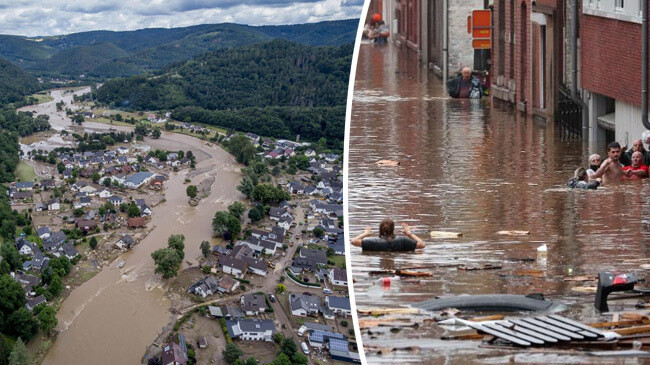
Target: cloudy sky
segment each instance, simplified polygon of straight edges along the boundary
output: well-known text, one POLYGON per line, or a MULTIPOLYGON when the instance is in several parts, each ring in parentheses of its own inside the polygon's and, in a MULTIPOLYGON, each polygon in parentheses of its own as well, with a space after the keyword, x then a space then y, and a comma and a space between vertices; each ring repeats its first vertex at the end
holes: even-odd
POLYGON ((253 25, 291 24, 355 18, 360 16, 364 0, 125 0, 0 0, 0 34, 10 34, 32 36, 46 36, 72 33, 93 30, 131 30, 155 27, 180 27, 201 24, 230 22, 253 25))

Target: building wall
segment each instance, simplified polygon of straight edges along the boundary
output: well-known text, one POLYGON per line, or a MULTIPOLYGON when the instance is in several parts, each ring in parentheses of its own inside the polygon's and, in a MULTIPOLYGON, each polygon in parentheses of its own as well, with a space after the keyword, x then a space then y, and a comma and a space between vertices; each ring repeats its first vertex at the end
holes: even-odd
POLYGON ((448 76, 454 77, 464 67, 468 67, 473 68, 474 60, 474 50, 471 43, 472 39, 471 35, 467 30, 467 17, 470 16, 473 10, 479 10, 484 8, 484 4, 483 0, 475 0, 457 1, 449 0, 448 5, 448 37, 449 41, 448 48, 449 52, 448 59, 448 76))
POLYGON ((616 140, 623 146, 632 147, 632 142, 636 139, 640 139, 643 132, 646 130, 641 123, 641 107, 633 105, 620 100, 616 100, 615 130, 616 140))
POLYGON ((581 80, 582 88, 631 104, 641 106, 641 25, 634 22, 624 21, 598 16, 582 14, 580 34, 581 44, 581 80))

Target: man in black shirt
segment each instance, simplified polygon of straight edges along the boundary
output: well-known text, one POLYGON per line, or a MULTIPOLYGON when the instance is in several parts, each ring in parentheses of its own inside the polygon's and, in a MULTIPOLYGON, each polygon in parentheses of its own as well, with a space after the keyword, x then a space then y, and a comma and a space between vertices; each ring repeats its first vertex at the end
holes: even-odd
POLYGON ((395 237, 394 232, 394 222, 390 219, 384 219, 380 224, 378 238, 366 238, 373 235, 371 227, 366 227, 365 232, 351 240, 351 245, 360 246, 365 251, 412 251, 416 249, 424 248, 425 244, 419 237, 412 233, 410 228, 406 223, 402 223, 402 229, 401 233, 407 237, 395 237))

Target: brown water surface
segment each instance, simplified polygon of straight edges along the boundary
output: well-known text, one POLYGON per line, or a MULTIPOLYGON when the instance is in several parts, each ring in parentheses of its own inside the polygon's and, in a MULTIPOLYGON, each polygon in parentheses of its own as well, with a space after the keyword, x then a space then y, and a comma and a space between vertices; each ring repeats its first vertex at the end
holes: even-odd
MULTIPOLYGON (((57 315, 60 332, 43 364, 138 364, 146 348, 171 318, 169 300, 165 297, 164 283, 159 275, 154 274, 154 264, 150 254, 157 249, 166 247, 168 237, 173 234, 183 234, 185 238, 185 253, 184 266, 198 264, 197 258, 201 255, 199 246, 201 241, 210 239, 212 235, 211 220, 217 210, 223 210, 235 200, 242 200, 243 196, 236 189, 241 177, 240 168, 232 156, 220 148, 186 135, 164 132, 159 140, 148 140, 144 142, 169 150, 192 149, 199 160, 196 170, 201 173, 191 178, 197 184, 205 179, 215 177, 210 194, 196 208, 188 205, 184 182, 189 170, 170 174, 170 179, 165 182, 165 202, 155 207, 148 227, 154 227, 153 231, 129 252, 125 253, 94 277, 73 291, 63 304, 57 315), (116 266, 123 259, 127 264, 120 269, 116 266)), ((81 127, 72 127, 64 112, 56 112, 55 103, 64 99, 68 105, 73 95, 58 90, 52 92, 55 101, 23 108, 50 115, 50 121, 54 129, 82 129, 86 131, 106 131, 110 128, 124 130, 132 128, 88 122, 81 127)), ((89 91, 85 89, 75 93, 81 93, 89 91)))
MULTIPOLYGON (((586 163, 586 153, 581 140, 562 140, 552 124, 526 118, 508 105, 484 100, 449 99, 439 78, 420 69, 415 55, 394 48, 362 43, 357 68, 352 115, 349 168, 349 219, 351 236, 359 235, 368 224, 376 231, 380 221, 385 217, 410 224, 427 243, 426 249, 413 253, 364 253, 354 246, 351 251, 356 302, 359 307, 402 306, 444 295, 504 293, 523 294, 538 292, 569 305, 564 315, 581 320, 596 320, 598 316, 593 309, 593 294, 579 294, 570 289, 579 284, 564 282, 564 276, 590 274, 609 269, 640 271, 638 258, 649 258, 650 181, 639 181, 594 191, 570 191, 565 184, 575 168, 586 163), (434 276, 420 280, 404 280, 389 290, 383 290, 374 284, 378 277, 367 275, 371 270, 400 268, 427 265, 434 276), (434 240, 428 237, 429 230, 450 230, 462 232, 463 238, 434 240), (485 264, 503 265, 502 270, 462 271, 457 269, 458 265, 474 266, 485 264), (527 230, 530 236, 502 236, 495 233, 502 230, 527 230), (536 248, 544 243, 548 248, 548 260, 537 260, 536 248), (377 167, 376 160, 400 160, 397 167, 377 167)), ((528 353, 509 355, 479 347, 480 341, 440 341, 441 327, 431 326, 393 332, 379 328, 363 333, 363 345, 375 347, 420 347, 420 352, 397 351, 384 355, 367 354, 369 363, 391 362, 462 363, 482 362, 493 363, 594 363, 594 358, 565 354, 543 355, 528 353)))

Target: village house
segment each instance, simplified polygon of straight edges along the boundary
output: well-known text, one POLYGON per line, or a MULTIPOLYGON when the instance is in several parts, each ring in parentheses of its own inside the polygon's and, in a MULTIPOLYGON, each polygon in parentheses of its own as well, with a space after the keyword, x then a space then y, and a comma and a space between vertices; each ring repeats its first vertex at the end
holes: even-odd
POLYGON ((136 189, 143 185, 147 183, 153 178, 154 174, 149 172, 140 172, 130 175, 125 179, 124 184, 127 188, 136 189))
POLYGON ((243 278, 245 273, 247 270, 247 263, 239 259, 229 256, 225 255, 221 255, 218 260, 218 264, 221 268, 224 273, 230 274, 238 278, 243 278))
POLYGON ((48 209, 49 210, 60 210, 60 199, 58 198, 53 198, 47 203, 48 209))
POLYGON ((76 224, 77 228, 86 233, 93 231, 95 231, 98 226, 98 222, 96 220, 92 220, 78 219, 75 224, 76 224))
POLYGON ((44 295, 42 294, 38 296, 30 300, 29 299, 25 305, 25 306, 29 311, 33 311, 33 309, 39 305, 46 303, 47 301, 44 295))
POLYGON ((44 226, 37 229, 37 235, 43 240, 45 240, 49 238, 51 234, 49 227, 45 226, 44 226))
POLYGON ((146 222, 144 218, 142 217, 136 217, 132 218, 128 218, 127 223, 128 228, 131 229, 142 228, 146 226, 146 222))
POLYGON ((191 286, 188 290, 188 292, 204 297, 217 293, 219 285, 217 281, 214 276, 209 276, 200 280, 191 286))
POLYGON ((346 286, 348 285, 347 278, 347 274, 345 269, 336 268, 332 268, 334 269, 331 269, 328 277, 332 285, 341 286, 346 286))
POLYGON ((171 342, 163 348, 162 356, 161 357, 163 365, 187 365, 187 360, 184 354, 182 347, 177 343, 173 341, 169 341, 171 342))
MULTIPOLYGON (((73 243, 72 240, 65 243, 59 248, 60 253, 65 256, 70 260, 74 259, 78 254, 78 252, 73 243)), ((59 257, 58 255, 55 256, 59 257)))
POLYGON ((231 293, 239 287, 240 283, 240 282, 236 280, 229 276, 223 276, 219 281, 217 290, 220 292, 227 293, 231 293))
POLYGON ((296 316, 300 316, 304 317, 310 315, 315 315, 317 316, 321 309, 320 299, 318 296, 307 294, 309 293, 301 294, 297 294, 291 293, 289 296, 289 300, 290 308, 292 315, 296 316))
POLYGON ((33 256, 35 251, 37 248, 36 244, 29 241, 24 238, 20 237, 22 238, 17 238, 16 243, 16 247, 20 255, 33 256))
POLYGON ((236 321, 226 321, 227 328, 230 336, 232 339, 236 339, 256 341, 264 341, 271 342, 273 341, 272 337, 275 332, 275 326, 272 320, 250 319, 241 319, 236 321))
POLYGON ((252 236, 244 240, 236 243, 238 245, 245 245, 247 246, 258 254, 264 253, 270 255, 275 254, 278 243, 270 241, 256 238, 252 236))
POLYGON ((20 192, 32 191, 34 187, 34 182, 17 182, 15 186, 16 186, 16 189, 20 192))
POLYGON ((340 316, 345 317, 351 315, 351 310, 350 301, 348 297, 326 296, 325 301, 326 307, 333 312, 340 316))
POLYGON ((116 242, 116 246, 121 249, 130 249, 135 244, 134 240, 131 235, 127 234, 125 234, 116 242))
POLYGON ((308 333, 308 339, 309 345, 315 348, 324 348, 328 343, 330 339, 334 339, 347 340, 347 337, 339 333, 337 333, 315 329, 316 330, 310 330, 306 333, 308 333))
POLYGON ((256 315, 265 312, 267 308, 265 296, 264 294, 248 294, 246 295, 242 295, 240 299, 240 306, 243 312, 248 316, 256 315))

